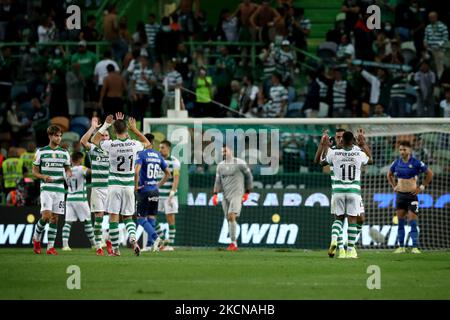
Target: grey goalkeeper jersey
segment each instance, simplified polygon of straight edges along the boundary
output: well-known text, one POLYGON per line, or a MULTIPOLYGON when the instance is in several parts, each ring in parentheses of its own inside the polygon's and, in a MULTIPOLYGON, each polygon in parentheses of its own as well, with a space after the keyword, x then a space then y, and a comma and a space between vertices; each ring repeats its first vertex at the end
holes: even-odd
POLYGON ((244 194, 245 190, 251 190, 253 182, 253 177, 247 163, 243 160, 236 158, 232 158, 231 160, 225 161, 220 162, 217 167, 214 189, 222 191, 225 199, 229 200, 235 197, 240 197, 244 194))

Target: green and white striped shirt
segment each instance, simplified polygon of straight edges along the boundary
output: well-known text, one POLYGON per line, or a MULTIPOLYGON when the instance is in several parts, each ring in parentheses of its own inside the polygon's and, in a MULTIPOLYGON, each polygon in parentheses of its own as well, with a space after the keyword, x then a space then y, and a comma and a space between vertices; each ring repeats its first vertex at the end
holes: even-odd
MULTIPOLYGON (((165 184, 159 188, 160 198, 168 198, 171 190, 172 190, 174 179, 174 175, 178 175, 181 167, 180 161, 175 157, 174 156, 170 156, 166 159, 164 159, 171 174, 171 177, 167 180, 165 184)), ((161 174, 160 176, 161 180, 164 175, 165 174, 161 171, 160 170, 161 174)), ((175 195, 177 195, 177 190, 175 190, 175 195)))
POLYGON ((350 150, 340 149, 333 149, 329 150, 325 160, 331 167, 331 173, 332 192, 333 194, 352 193, 361 194, 361 168, 363 165, 367 165, 369 158, 359 147, 354 147, 350 150))
POLYGON ((41 174, 50 176, 53 180, 52 182, 41 181, 40 188, 41 192, 46 191, 61 193, 65 193, 65 188, 64 184, 65 180, 65 167, 70 166, 70 156, 67 150, 59 147, 53 149, 49 146, 45 146, 47 147, 40 148, 36 153, 33 165, 39 167, 41 174))
POLYGON ((68 189, 67 202, 86 202, 87 200, 86 179, 86 175, 88 170, 85 166, 76 166, 72 168, 72 176, 69 178, 67 180, 68 189))
POLYGON ((109 163, 110 165, 109 170, 108 187, 114 186, 115 187, 125 187, 134 188, 135 163, 138 152, 143 150, 144 148, 143 144, 137 140, 125 139, 126 140, 117 139, 115 140, 100 141, 100 148, 109 153, 109 163))
POLYGON ((431 49, 435 49, 440 48, 448 41, 448 29, 446 25, 440 21, 438 21, 434 24, 429 24, 425 29, 425 36, 424 40, 431 49))
POLYGON ((108 153, 91 143, 91 148, 88 152, 89 157, 90 157, 92 173, 92 188, 107 188, 108 186, 109 168, 110 166, 108 153))

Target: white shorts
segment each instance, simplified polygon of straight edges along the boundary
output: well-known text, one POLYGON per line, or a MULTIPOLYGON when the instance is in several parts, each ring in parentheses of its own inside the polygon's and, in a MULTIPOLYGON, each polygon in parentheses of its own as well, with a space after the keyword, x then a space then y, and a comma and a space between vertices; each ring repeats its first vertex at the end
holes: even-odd
POLYGON ((55 214, 64 215, 65 201, 65 194, 63 193, 54 192, 46 191, 42 191, 40 195, 41 208, 41 212, 44 211, 50 211, 55 214))
POLYGON ((68 202, 70 201, 66 202, 66 212, 65 221, 70 222, 75 222, 78 220, 82 222, 86 221, 87 220, 91 220, 91 214, 88 202, 68 202))
POLYGON ((175 195, 172 199, 171 203, 169 203, 168 198, 160 198, 158 204, 158 212, 162 212, 166 214, 177 214, 178 212, 179 205, 178 202, 178 197, 176 196, 175 195))
POLYGON ((97 213, 98 212, 105 212, 106 205, 106 201, 108 190, 108 188, 92 188, 91 193, 91 202, 90 206, 91 212, 97 213))
POLYGON ((132 216, 135 212, 135 199, 134 188, 126 187, 113 186, 108 188, 107 192, 106 205, 106 212, 114 214, 120 214, 124 216, 132 216))
POLYGON ((223 198, 222 201, 222 206, 224 213, 225 217, 227 217, 229 213, 236 213, 236 216, 239 217, 241 212, 242 206, 242 196, 240 197, 234 197, 228 200, 228 199, 223 198))
POLYGON ((351 193, 345 194, 333 194, 331 202, 331 209, 333 214, 340 216, 345 214, 351 216, 358 216, 365 211, 364 209, 361 195, 351 193))

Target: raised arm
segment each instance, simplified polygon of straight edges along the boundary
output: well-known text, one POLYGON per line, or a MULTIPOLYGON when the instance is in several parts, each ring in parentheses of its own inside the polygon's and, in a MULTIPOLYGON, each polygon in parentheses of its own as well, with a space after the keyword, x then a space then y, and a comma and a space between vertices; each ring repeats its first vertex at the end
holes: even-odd
POLYGON ((319 164, 321 160, 321 157, 325 150, 326 151, 327 151, 330 145, 325 143, 326 137, 328 137, 328 130, 324 130, 322 136, 317 150, 315 155, 314 162, 317 164, 319 164))
POLYGON ((144 146, 144 148, 148 148, 150 145, 150 143, 146 137, 137 129, 136 125, 136 121, 134 118, 130 117, 129 119, 129 123, 130 129, 133 133, 135 133, 139 140, 144 146))
POLYGON ((373 160, 371 151, 367 143, 366 142, 364 134, 364 131, 361 127, 357 132, 357 138, 356 138, 358 145, 364 153, 368 156, 369 160, 367 164, 371 165, 372 163, 373 165, 373 160))
POLYGON ((98 131, 95 135, 92 140, 92 143, 98 146, 102 138, 102 136, 114 122, 114 118, 113 115, 108 115, 103 125, 98 131))
POLYGON ((89 142, 89 140, 92 136, 95 131, 96 130, 100 127, 99 120, 97 117, 93 117, 91 121, 91 126, 87 132, 83 135, 80 141, 80 142, 85 149, 89 150, 91 149, 91 145, 89 142))

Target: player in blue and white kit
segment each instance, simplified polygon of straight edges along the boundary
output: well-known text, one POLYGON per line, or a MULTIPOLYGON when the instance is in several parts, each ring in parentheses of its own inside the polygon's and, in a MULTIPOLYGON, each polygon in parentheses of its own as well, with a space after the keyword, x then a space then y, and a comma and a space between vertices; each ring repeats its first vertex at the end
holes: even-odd
POLYGON ((405 235, 405 216, 408 215, 408 219, 411 229, 410 234, 412 241, 412 248, 411 253, 420 253, 418 247, 418 237, 417 220, 419 211, 418 204, 418 194, 424 190, 431 182, 433 175, 432 171, 421 161, 412 156, 411 144, 407 141, 400 142, 399 152, 401 157, 393 162, 387 175, 388 182, 396 193, 396 206, 398 221, 398 234, 397 239, 400 246, 393 253, 406 253, 404 241, 405 235), (425 173, 425 179, 421 185, 417 188, 417 181, 419 173, 425 173), (394 181, 397 177, 397 183, 394 181))
POLYGON ((136 209, 138 218, 138 222, 148 234, 148 241, 147 246, 152 247, 152 251, 158 251, 161 240, 155 231, 156 223, 156 216, 158 212, 159 191, 159 187, 163 185, 171 176, 170 171, 164 159, 160 153, 152 149, 152 145, 154 137, 152 134, 147 134, 146 137, 150 144, 148 148, 138 153, 135 168, 135 190, 137 193, 137 204, 136 209), (162 180, 158 182, 161 170, 165 173, 162 180))

